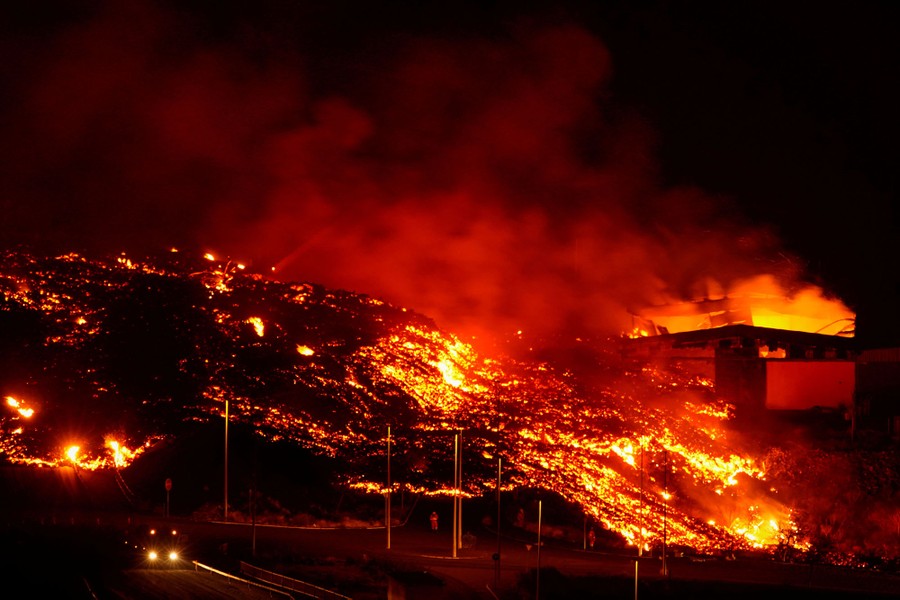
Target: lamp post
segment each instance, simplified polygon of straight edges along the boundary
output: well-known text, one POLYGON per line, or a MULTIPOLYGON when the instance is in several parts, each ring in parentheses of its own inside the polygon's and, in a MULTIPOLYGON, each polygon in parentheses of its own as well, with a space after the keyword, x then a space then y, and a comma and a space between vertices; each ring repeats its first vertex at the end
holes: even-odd
POLYGON ((638 541, 637 557, 635 559, 634 588, 634 600, 638 600, 639 588, 639 561, 642 554, 644 541, 643 536, 643 470, 644 448, 642 442, 640 452, 639 498, 638 541))
POLYGON ((644 543, 643 512, 643 483, 644 479, 643 475, 644 469, 644 447, 642 442, 640 450, 640 468, 639 491, 639 533, 638 540, 639 538, 638 557, 642 557, 644 543))
POLYGON ((540 594, 540 580, 541 558, 541 542, 542 520, 542 500, 539 500, 538 507, 538 519, 537 552, 536 586, 535 595, 535 600, 539 600, 540 594))
POLYGON ((496 446, 498 462, 496 491, 497 503, 497 519, 496 523, 497 531, 497 549, 494 557, 495 561, 495 570, 494 585, 495 591, 499 590, 501 573, 501 525, 502 521, 501 502, 502 459, 500 454, 502 443, 502 430, 500 394, 495 394, 496 428, 497 435, 496 446))
POLYGON ((497 486, 496 492, 497 496, 497 550, 495 556, 495 573, 494 584, 495 590, 499 588, 500 567, 501 545, 501 479, 502 457, 498 457, 497 486))
POLYGON ((169 506, 170 508, 170 492, 172 488, 172 481, 170 477, 165 480, 166 500, 166 504, 165 515, 168 519, 170 515, 169 506))
POLYGON ((251 555, 256 558, 256 491, 255 486, 256 482, 254 476, 254 480, 250 488, 250 500, 251 522, 251 555))
POLYGON ((458 478, 459 474, 458 465, 459 433, 454 436, 454 482, 453 505, 453 522, 451 539, 452 537, 452 557, 457 558, 457 530, 458 508, 457 498, 459 489, 458 478))
POLYGON ((667 545, 667 508, 669 496, 667 489, 668 461, 668 454, 666 449, 664 452, 664 478, 663 476, 664 490, 663 494, 664 502, 664 518, 663 537, 662 558, 661 575, 668 575, 666 559, 667 545))
POLYGON ((457 507, 457 528, 455 534, 456 535, 458 548, 462 549, 462 541, 463 537, 462 532, 463 528, 462 523, 462 489, 461 491, 462 483, 462 432, 460 429, 459 436, 459 451, 458 449, 459 458, 457 464, 457 492, 456 497, 457 507))
POLYGON ((227 397, 225 399, 225 417, 224 440, 224 488, 223 511, 224 521, 228 521, 228 435, 229 413, 229 401, 227 397))
POLYGON ((391 545, 391 472, 390 468, 391 448, 390 425, 387 428, 387 490, 385 496, 385 511, 386 543, 386 548, 390 551, 391 545))

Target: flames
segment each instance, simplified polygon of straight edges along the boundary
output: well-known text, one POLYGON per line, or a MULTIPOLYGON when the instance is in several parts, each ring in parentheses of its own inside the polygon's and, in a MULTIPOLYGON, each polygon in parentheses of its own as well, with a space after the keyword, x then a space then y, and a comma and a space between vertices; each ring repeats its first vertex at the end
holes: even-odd
POLYGON ((23 404, 16 399, 10 396, 7 396, 6 399, 7 406, 14 408, 19 414, 21 416, 27 419, 32 417, 34 413, 34 409, 29 407, 24 406, 23 404))
POLYGON ((822 288, 814 285, 807 285, 788 290, 767 274, 736 282, 727 293, 720 290, 700 300, 689 302, 674 302, 643 309, 636 316, 630 337, 643 337, 665 333, 676 333, 739 324, 776 329, 852 337, 855 329, 855 314, 839 299, 828 296, 822 288))
POLYGON ((258 317, 251 317, 245 321, 252 326, 257 336, 264 337, 265 333, 265 325, 262 319, 258 317))
POLYGON ((279 283, 242 271, 244 266, 207 255, 200 265, 174 251, 166 262, 120 257, 112 261, 92 261, 76 255, 44 259, 8 253, 0 274, 3 305, 39 323, 41 353, 29 354, 19 373, 7 368, 0 384, 32 391, 32 396, 9 394, 0 424, 0 452, 11 462, 34 465, 124 469, 166 434, 166 419, 219 421, 228 405, 232 419, 252 424, 263 437, 290 440, 359 466, 344 483, 371 492, 383 491, 380 468, 371 465, 384 459, 382 425, 392 425, 397 463, 393 485, 425 494, 475 496, 492 492, 498 458, 506 468, 504 488, 542 488, 559 494, 629 543, 647 549, 664 541, 699 548, 770 548, 788 539, 800 546, 790 507, 780 503, 778 490, 753 453, 730 432, 731 408, 707 379, 616 362, 615 353, 597 354, 592 369, 600 375, 585 379, 543 361, 484 355, 423 317, 372 298, 299 283, 279 283), (446 472, 455 435, 460 442, 465 467, 461 489, 454 489, 446 472), (111 414, 117 427, 98 432, 111 414), (95 359, 95 355, 122 366, 118 370, 95 359), (135 363, 120 359, 133 350, 135 363))
MULTIPOLYGON (((17 449, 16 438, 24 434, 25 430, 23 426, 13 426, 7 428, 7 434, 0 439, 0 453, 5 454, 15 462, 40 466, 59 466, 70 465, 89 470, 95 470, 101 468, 123 468, 129 465, 144 449, 131 450, 112 437, 106 436, 104 447, 106 451, 92 456, 86 456, 79 444, 70 444, 65 446, 59 456, 43 458, 23 455, 21 451, 17 449)), ((7 406, 14 409, 22 419, 29 420, 35 417, 35 409, 24 402, 8 395, 5 399, 7 406)), ((15 423, 18 419, 14 418, 6 420, 11 424, 15 423)))

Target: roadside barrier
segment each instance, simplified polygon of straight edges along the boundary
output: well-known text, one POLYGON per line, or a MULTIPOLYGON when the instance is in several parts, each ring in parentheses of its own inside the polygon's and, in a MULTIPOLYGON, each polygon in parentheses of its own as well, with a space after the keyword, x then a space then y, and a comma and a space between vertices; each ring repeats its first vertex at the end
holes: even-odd
POLYGON ((267 590, 271 593, 279 594, 291 600, 294 598, 291 595, 281 590, 260 584, 254 581, 247 580, 216 569, 207 565, 200 563, 196 561, 192 561, 195 567, 195 570, 200 569, 210 572, 247 585, 267 590))
POLYGON ((240 566, 240 570, 242 574, 260 581, 281 587, 281 588, 301 593, 305 596, 322 600, 353 600, 348 596, 342 594, 273 572, 265 570, 241 561, 240 566))

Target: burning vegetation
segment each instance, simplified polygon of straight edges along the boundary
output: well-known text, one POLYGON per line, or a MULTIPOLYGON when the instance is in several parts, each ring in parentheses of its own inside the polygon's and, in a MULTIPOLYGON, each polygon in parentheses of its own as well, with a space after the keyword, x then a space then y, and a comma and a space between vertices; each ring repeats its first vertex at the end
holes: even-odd
MULTIPOLYGON (((546 489, 573 503, 628 544, 650 549, 664 541, 704 551, 745 549, 804 552, 825 548, 836 558, 862 552, 897 557, 900 531, 880 530, 874 516, 867 522, 871 535, 853 533, 846 517, 869 498, 861 485, 843 509, 821 504, 822 465, 845 464, 842 459, 797 449, 779 451, 746 444, 730 427, 733 409, 706 378, 625 363, 612 340, 574 342, 590 354, 588 377, 553 361, 483 355, 424 316, 371 297, 305 283, 275 281, 215 256, 195 257, 174 250, 163 257, 92 260, 76 254, 47 258, 23 252, 4 252, 0 269, 0 393, 5 399, 0 421, 0 452, 8 464, 117 470, 123 474, 142 453, 190 426, 224 419, 252 428, 261 439, 294 444, 349 465, 333 483, 371 492, 384 492, 387 427, 392 429, 393 489, 431 495, 475 497, 494 493, 499 459, 504 466, 503 489, 546 489), (454 437, 460 438, 464 465, 461 489, 453 489, 451 470, 454 437)), ((897 459, 878 462, 847 471, 843 485, 856 485, 867 468, 883 522, 897 521, 897 459)))

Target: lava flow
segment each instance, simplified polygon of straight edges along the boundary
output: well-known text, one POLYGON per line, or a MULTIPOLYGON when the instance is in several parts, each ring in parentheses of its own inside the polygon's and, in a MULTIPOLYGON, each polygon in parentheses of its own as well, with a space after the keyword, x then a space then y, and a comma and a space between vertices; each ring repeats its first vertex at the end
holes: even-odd
POLYGON ((589 384, 543 361, 484 356, 422 316, 369 297, 305 283, 275 282, 209 255, 199 260, 175 251, 161 258, 93 260, 74 254, 46 259, 21 252, 5 252, 0 270, 0 321, 6 334, 0 347, 0 392, 7 400, 0 418, 0 452, 9 463, 123 470, 157 441, 177 435, 183 426, 222 419, 227 410, 234 422, 250 425, 266 440, 288 440, 356 466, 342 483, 364 489, 381 490, 386 426, 394 428, 395 485, 423 493, 474 496, 493 492, 498 457, 505 467, 503 488, 540 488, 560 494, 629 543, 649 548, 663 541, 698 548, 769 548, 794 538, 791 508, 781 505, 758 460, 732 442, 727 427, 731 408, 716 397, 710 381, 701 378, 621 365, 601 353, 595 370, 615 373, 589 384), (461 490, 454 490, 445 474, 455 435, 460 438, 465 468, 461 490))
MULTIPOLYGON (((367 360, 380 365, 382 386, 398 386, 418 403, 423 412, 418 430, 460 431, 466 447, 478 449, 481 463, 499 456, 513 469, 507 485, 551 489, 573 502, 631 543, 648 548, 663 541, 705 550, 720 548, 768 548, 784 542, 794 527, 789 510, 773 498, 763 470, 753 458, 732 448, 724 425, 731 417, 731 408, 715 399, 710 381, 646 369, 623 374, 617 386, 579 392, 570 376, 553 372, 547 365, 477 358, 469 346, 439 334, 408 327, 364 351, 367 360)), ((470 495, 488 493, 494 484, 483 464, 461 492, 470 495)))

